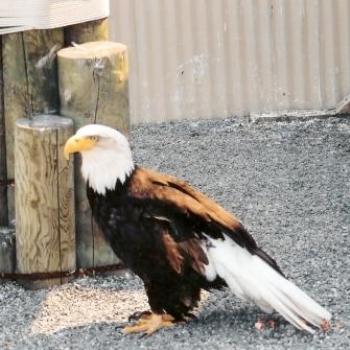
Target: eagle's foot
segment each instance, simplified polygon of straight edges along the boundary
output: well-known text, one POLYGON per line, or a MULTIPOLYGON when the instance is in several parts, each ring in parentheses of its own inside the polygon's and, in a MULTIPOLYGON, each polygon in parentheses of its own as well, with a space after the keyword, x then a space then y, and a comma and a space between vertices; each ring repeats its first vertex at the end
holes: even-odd
POLYGON ((124 327, 123 332, 124 334, 139 333, 143 333, 146 335, 150 335, 162 328, 166 328, 174 326, 174 319, 171 315, 167 314, 158 314, 152 313, 146 317, 141 319, 133 325, 124 327))
POLYGON ((273 319, 269 318, 258 318, 256 323, 255 324, 255 328, 260 331, 261 331, 268 328, 275 330, 277 326, 277 321, 273 319))

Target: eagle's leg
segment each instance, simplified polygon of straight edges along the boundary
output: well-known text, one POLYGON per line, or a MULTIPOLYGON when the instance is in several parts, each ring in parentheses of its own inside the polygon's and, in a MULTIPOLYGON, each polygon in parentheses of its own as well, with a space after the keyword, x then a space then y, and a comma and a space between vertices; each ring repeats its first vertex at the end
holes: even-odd
POLYGON ((124 327, 123 332, 124 334, 137 333, 144 333, 150 335, 160 329, 174 326, 174 319, 171 315, 167 314, 160 314, 152 313, 148 316, 140 319, 136 324, 129 326, 124 327))
POLYGON ((141 319, 145 319, 151 316, 152 314, 153 313, 149 310, 145 310, 147 311, 137 311, 128 316, 128 322, 130 322, 137 321, 141 319))

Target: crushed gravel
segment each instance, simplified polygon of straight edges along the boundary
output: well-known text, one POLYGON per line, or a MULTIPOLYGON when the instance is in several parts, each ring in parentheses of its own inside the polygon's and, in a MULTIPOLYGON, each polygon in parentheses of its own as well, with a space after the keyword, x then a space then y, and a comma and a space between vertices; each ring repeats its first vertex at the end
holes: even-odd
POLYGON ((104 349, 270 349, 350 349, 350 276, 349 272, 350 226, 350 118, 332 117, 328 118, 267 120, 263 118, 184 122, 142 125, 133 128, 130 136, 138 163, 185 178, 238 216, 264 249, 274 256, 288 276, 334 314, 333 326, 329 333, 306 334, 295 329, 275 315, 276 329, 266 328, 259 331, 254 325, 263 314, 253 305, 240 302, 227 290, 204 295, 202 303, 197 313, 198 319, 143 339, 137 335, 123 336, 118 326, 125 322, 130 313, 148 308, 140 280, 128 272, 92 278, 82 278, 68 284, 47 290, 29 291, 12 282, 0 282, 0 350, 53 349, 104 349))

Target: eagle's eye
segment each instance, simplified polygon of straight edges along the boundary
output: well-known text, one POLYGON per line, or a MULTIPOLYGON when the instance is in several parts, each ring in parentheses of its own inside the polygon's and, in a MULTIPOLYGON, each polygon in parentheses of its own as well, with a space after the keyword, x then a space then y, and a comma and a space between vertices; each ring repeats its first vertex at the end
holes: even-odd
POLYGON ((100 139, 99 138, 98 136, 89 136, 88 139, 89 139, 96 142, 100 139))

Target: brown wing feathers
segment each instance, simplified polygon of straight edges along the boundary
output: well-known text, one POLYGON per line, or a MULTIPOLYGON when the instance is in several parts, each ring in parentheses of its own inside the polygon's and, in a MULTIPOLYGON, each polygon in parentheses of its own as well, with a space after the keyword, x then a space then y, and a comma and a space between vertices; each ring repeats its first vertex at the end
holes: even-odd
POLYGON ((200 245, 199 240, 194 238, 186 240, 187 241, 177 242, 173 239, 169 233, 164 233, 162 237, 163 243, 165 248, 166 254, 167 259, 171 267, 179 274, 183 272, 183 268, 182 270, 184 260, 186 259, 189 265, 197 272, 201 274, 204 274, 205 269, 204 265, 208 265, 208 260, 205 254, 200 245))
POLYGON ((148 169, 141 168, 137 169, 130 185, 131 192, 137 197, 144 198, 148 197, 157 199, 172 203, 184 211, 198 215, 203 219, 207 221, 215 221, 228 229, 233 230, 241 226, 240 222, 233 216, 212 200, 198 191, 197 191, 184 181, 179 180, 174 177, 156 172, 148 169))
MULTIPOLYGON (((187 183, 174 177, 143 168, 137 168, 133 175, 129 184, 129 191, 134 197, 142 199, 151 199, 161 201, 168 204, 187 215, 193 215, 207 223, 212 224, 217 226, 239 244, 247 248, 251 253, 259 256, 278 272, 282 273, 274 259, 260 249, 251 235, 246 231, 237 218, 236 218, 212 200, 192 187, 187 183)), ((189 237, 185 240, 177 243, 169 233, 163 240, 167 253, 168 258, 175 271, 180 271, 182 263, 182 258, 188 256, 191 260, 191 265, 193 269, 199 272, 203 272, 204 267, 208 262, 197 238, 189 237)), ((210 229, 206 233, 210 235, 210 229)))
POLYGON ((156 199, 169 204, 186 214, 192 214, 200 218, 205 222, 218 225, 224 230, 232 233, 236 237, 232 237, 240 244, 252 249, 256 249, 256 244, 254 240, 235 217, 228 212, 215 202, 203 194, 196 190, 187 183, 174 177, 143 168, 138 168, 135 173, 129 186, 131 192, 136 198, 152 199, 156 199))
MULTIPOLYGON (((194 189, 184 181, 177 179, 174 177, 143 168, 138 168, 133 175, 129 184, 129 191, 134 197, 147 200, 148 199, 161 201, 168 204, 187 215, 193 215, 207 223, 214 223, 228 231, 237 234, 236 241, 243 241, 243 245, 249 245, 255 247, 255 242, 243 228, 238 220, 209 198, 194 189)), ((184 260, 197 272, 203 274, 205 266, 208 262, 207 258, 201 247, 199 239, 194 237, 188 237, 184 240, 176 241, 170 233, 165 231, 162 236, 162 239, 168 261, 171 266, 177 273, 181 273, 184 260)), ((158 221, 158 217, 155 212, 152 217, 158 221)))
POLYGON ((169 233, 164 233, 162 237, 163 243, 165 248, 166 254, 167 259, 171 267, 179 274, 181 274, 183 261, 184 259, 179 250, 178 244, 176 243, 169 233))
POLYGON ((188 239, 187 241, 179 242, 179 248, 188 259, 191 266, 195 271, 201 274, 204 274, 205 270, 205 266, 203 266, 209 263, 208 259, 206 255, 201 247, 199 240, 195 238, 191 238, 193 239, 188 239))

